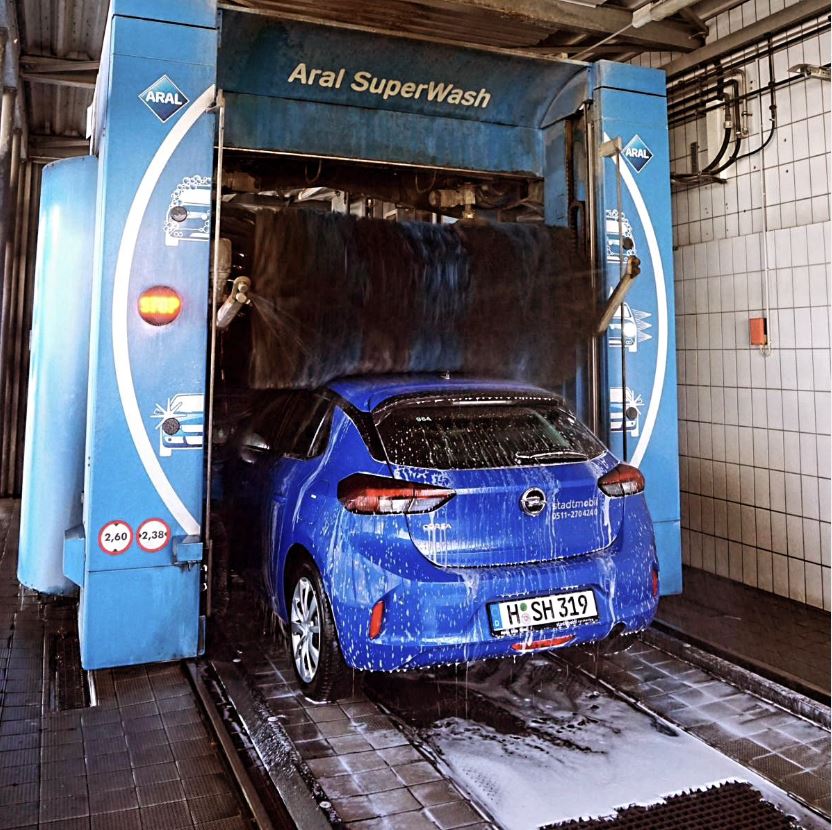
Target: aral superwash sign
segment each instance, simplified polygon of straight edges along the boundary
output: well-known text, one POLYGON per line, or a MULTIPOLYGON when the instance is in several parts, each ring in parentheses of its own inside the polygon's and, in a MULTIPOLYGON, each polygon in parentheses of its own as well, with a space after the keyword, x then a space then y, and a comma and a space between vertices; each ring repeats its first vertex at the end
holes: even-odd
POLYGON ((304 62, 297 64, 288 77, 288 82, 329 89, 340 90, 346 84, 354 92, 380 96, 384 101, 396 97, 442 103, 458 107, 487 108, 491 101, 492 95, 485 87, 475 90, 461 88, 451 81, 443 80, 416 81, 379 77, 369 71, 361 70, 349 74, 346 68, 331 69, 309 66, 304 62))
MULTIPOLYGON (((294 21, 267 19, 247 13, 223 11, 217 82, 225 93, 353 107, 533 128, 539 127, 554 96, 574 78, 587 72, 582 64, 530 59, 398 38, 381 38, 369 32, 349 31, 294 21)), ((326 119, 325 110, 320 110, 311 118, 326 119)), ((389 143, 397 140, 387 124, 389 143)), ((287 125, 286 129, 302 132, 300 125, 287 125)), ((400 122, 404 136, 412 132, 400 122)), ((514 143, 522 143, 527 136, 519 135, 514 143)))

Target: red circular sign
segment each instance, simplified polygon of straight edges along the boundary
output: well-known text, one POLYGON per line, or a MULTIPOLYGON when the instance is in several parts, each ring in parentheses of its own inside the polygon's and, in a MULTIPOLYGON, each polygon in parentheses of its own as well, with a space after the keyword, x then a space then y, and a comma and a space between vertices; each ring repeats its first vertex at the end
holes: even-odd
POLYGON ((148 553, 156 553, 166 547, 170 541, 171 537, 171 531, 169 525, 159 518, 152 518, 144 521, 139 527, 137 533, 137 543, 142 550, 148 553))
POLYGON ((98 543, 101 550, 105 553, 112 556, 117 556, 126 552, 132 543, 133 537, 133 531, 129 524, 121 520, 113 520, 104 525, 101 529, 98 536, 98 543))

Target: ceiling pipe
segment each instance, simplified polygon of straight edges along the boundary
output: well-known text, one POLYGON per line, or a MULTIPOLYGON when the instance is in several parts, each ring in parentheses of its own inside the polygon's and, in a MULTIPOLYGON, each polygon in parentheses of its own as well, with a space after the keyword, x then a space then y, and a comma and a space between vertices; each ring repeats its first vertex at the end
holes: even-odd
POLYGON ((651 2, 637 9, 633 14, 631 26, 636 29, 641 28, 652 22, 658 22, 667 18, 695 4, 698 0, 657 0, 657 2, 651 2))
POLYGON ((650 24, 660 21, 688 7, 695 5, 700 0, 660 0, 649 3, 633 12, 631 21, 622 28, 616 31, 594 44, 588 45, 586 49, 573 56, 573 60, 585 60, 592 56, 594 49, 605 45, 629 31, 635 29, 639 29, 650 24))

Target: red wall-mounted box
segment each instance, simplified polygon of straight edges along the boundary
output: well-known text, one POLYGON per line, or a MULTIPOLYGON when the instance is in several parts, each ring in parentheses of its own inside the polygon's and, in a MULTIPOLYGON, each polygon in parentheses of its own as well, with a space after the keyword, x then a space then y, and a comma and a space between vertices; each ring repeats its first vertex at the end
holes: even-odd
POLYGON ((767 329, 767 319, 764 317, 756 317, 749 320, 749 328, 750 344, 753 346, 764 346, 768 344, 767 329))

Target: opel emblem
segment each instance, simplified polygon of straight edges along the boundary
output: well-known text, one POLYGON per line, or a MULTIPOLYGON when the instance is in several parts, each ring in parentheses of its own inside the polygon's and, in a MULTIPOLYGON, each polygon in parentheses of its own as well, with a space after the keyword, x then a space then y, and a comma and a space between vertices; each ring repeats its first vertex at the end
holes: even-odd
POLYGON ((534 517, 540 515, 546 507, 547 498, 544 492, 539 488, 530 488, 523 493, 520 500, 520 505, 523 511, 528 515, 534 517))

